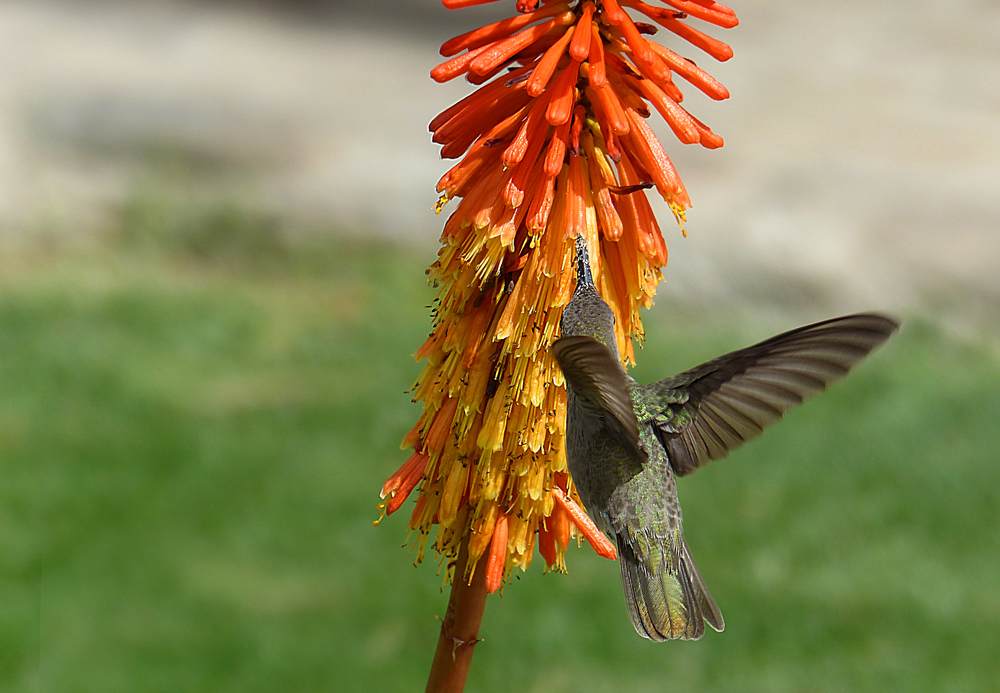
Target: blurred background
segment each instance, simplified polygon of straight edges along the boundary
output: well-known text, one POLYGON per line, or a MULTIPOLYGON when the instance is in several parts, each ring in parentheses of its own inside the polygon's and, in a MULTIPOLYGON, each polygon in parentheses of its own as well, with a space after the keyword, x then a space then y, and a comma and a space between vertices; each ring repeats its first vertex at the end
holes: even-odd
MULTIPOLYGON (((432 215, 435 181, 447 169, 425 127, 432 117, 471 89, 464 81, 439 86, 428 79, 441 41, 513 12, 510 0, 450 13, 435 0, 238 2, 4 0, 0 5, 0 685, 3 691, 349 691, 422 689, 447 599, 433 558, 414 570, 402 512, 373 529, 380 484, 406 459, 397 444, 419 414, 405 392, 421 369, 410 357, 430 327, 425 279, 445 217, 432 215)), ((712 34, 731 42, 737 57, 722 66, 683 48, 729 88, 733 98, 717 104, 686 88, 688 109, 727 139, 723 150, 683 148, 653 119, 694 201, 685 240, 657 207, 671 255, 634 376, 654 380, 782 330, 851 310, 878 308, 905 319, 902 332, 839 386, 796 412, 756 443, 680 483, 690 547, 728 625, 697 643, 652 644, 634 635, 624 607, 617 568, 583 547, 568 554, 570 575, 544 574, 540 560, 489 601, 468 690, 988 691, 1000 680, 1000 468, 1000 52, 1000 2, 777 2, 734 4, 742 25, 712 34)))

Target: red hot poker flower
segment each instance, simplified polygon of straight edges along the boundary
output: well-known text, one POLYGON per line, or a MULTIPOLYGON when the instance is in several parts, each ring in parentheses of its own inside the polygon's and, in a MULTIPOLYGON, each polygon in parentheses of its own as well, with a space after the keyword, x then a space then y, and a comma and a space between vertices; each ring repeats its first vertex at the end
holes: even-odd
MULTIPOLYGON (((441 250, 429 273, 438 290, 433 331, 415 355, 427 363, 415 386, 415 400, 423 402, 424 413, 402 443, 417 451, 383 487, 383 513, 394 512, 415 487, 420 493, 409 524, 417 537, 418 561, 435 526, 434 550, 450 567, 464 539, 470 556, 462 579, 469 581, 484 555, 488 591, 499 590, 512 568, 529 566, 537 534, 540 552, 549 568, 565 571, 565 550, 574 531, 610 558, 615 550, 581 510, 566 469, 563 446, 566 399, 562 376, 548 349, 558 336, 560 315, 574 288, 573 237, 586 237, 599 291, 615 312, 618 347, 626 361, 634 361, 632 338, 642 336, 639 306, 650 306, 668 251, 644 190, 651 187, 668 203, 682 229, 690 199, 671 161, 646 121, 655 109, 682 143, 717 148, 723 140, 681 106, 684 81, 716 100, 728 98, 728 91, 695 63, 650 39, 657 27, 635 20, 640 15, 720 61, 733 56, 728 46, 688 24, 694 19, 728 29, 738 23, 732 10, 712 0, 667 0, 659 7, 637 0, 516 0, 518 14, 449 40, 440 49, 446 60, 430 74, 441 83, 463 75, 479 88, 430 121, 434 141, 442 145, 442 157, 461 160, 438 181, 438 212, 452 199, 461 200, 443 228, 441 250)), ((443 0, 447 8, 467 7, 491 0, 443 0)))

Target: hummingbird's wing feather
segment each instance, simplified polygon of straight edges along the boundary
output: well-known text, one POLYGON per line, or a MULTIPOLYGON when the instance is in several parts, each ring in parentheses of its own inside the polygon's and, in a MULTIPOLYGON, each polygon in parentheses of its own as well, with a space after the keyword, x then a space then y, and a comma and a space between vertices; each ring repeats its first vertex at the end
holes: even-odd
POLYGON ((632 406, 628 378, 622 365, 606 346, 594 338, 585 336, 571 336, 559 339, 552 346, 553 353, 563 372, 567 383, 576 395, 592 405, 592 409, 601 414, 610 433, 631 452, 644 463, 648 456, 640 446, 638 423, 632 406))
POLYGON ((681 374, 640 388, 644 402, 658 402, 655 425, 677 475, 685 475, 713 460, 727 456, 729 451, 760 434, 765 427, 777 421, 789 410, 847 373, 853 366, 898 329, 898 322, 877 314, 856 314, 824 321, 786 332, 754 345, 722 356, 681 374))

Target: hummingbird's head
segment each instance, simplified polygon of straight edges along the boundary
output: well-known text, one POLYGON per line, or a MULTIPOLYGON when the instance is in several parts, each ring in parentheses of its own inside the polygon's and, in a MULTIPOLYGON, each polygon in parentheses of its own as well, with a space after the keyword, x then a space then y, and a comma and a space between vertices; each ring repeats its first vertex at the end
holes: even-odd
POLYGON ((600 296, 594 283, 586 245, 582 235, 576 240, 577 262, 577 285, 573 295, 563 312, 561 320, 561 333, 562 337, 583 335, 595 338, 609 348, 616 357, 618 356, 617 342, 614 329, 615 317, 611 308, 600 296))

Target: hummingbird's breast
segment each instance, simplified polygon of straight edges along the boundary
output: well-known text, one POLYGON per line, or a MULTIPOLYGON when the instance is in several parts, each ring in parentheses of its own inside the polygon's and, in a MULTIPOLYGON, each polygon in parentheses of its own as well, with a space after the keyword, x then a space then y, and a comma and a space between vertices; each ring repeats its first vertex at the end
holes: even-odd
POLYGON ((587 411, 570 390, 568 399, 566 442, 567 463, 581 499, 596 520, 598 512, 607 512, 612 494, 642 472, 642 462, 615 438, 604 424, 601 414, 587 411))

